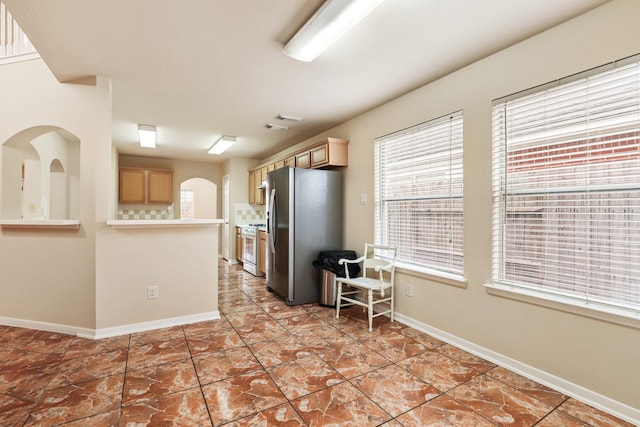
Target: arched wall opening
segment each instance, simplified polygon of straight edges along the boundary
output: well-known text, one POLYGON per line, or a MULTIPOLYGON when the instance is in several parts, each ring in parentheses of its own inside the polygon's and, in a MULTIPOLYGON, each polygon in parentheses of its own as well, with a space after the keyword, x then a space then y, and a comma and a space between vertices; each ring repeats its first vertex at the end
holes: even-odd
POLYGON ((209 180, 202 178, 191 178, 180 183, 180 219, 206 219, 217 218, 217 185, 209 180))
POLYGON ((79 219, 80 209, 80 139, 64 129, 52 126, 37 126, 17 133, 2 144, 2 170, 0 192, 0 218, 5 219, 79 219))

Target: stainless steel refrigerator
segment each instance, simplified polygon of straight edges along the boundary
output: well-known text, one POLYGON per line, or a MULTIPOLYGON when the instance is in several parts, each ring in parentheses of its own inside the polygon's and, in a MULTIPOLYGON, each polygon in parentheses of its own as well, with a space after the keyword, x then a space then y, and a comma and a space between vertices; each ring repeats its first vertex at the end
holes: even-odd
POLYGON ((321 283, 321 274, 313 265, 320 251, 341 249, 342 241, 343 190, 342 173, 337 171, 285 167, 269 172, 266 179, 267 211, 267 288, 283 298, 288 305, 299 305, 318 301, 321 283))

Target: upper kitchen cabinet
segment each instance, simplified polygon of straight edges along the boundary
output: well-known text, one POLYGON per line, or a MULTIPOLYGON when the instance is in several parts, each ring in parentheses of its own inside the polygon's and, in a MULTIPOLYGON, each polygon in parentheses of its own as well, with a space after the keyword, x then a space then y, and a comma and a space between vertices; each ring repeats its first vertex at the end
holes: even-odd
POLYGON ((329 166, 348 166, 348 141, 331 138, 327 138, 326 142, 310 150, 310 156, 311 168, 319 168, 329 166))
POLYGON ((310 153, 309 151, 305 151, 305 152, 297 154, 295 157, 295 166, 299 168, 310 168, 311 164, 310 159, 310 153))
MULTIPOLYGON (((249 204, 264 204, 264 191, 261 187, 263 179, 263 169, 258 169, 249 172, 249 204)), ((266 168, 264 168, 264 173, 266 178, 266 168)))
POLYGON ((169 170, 135 168, 121 167, 119 173, 119 202, 125 204, 171 204, 173 192, 173 171, 169 170))
POLYGON ((348 140, 328 137, 311 145, 269 163, 261 165, 250 171, 249 172, 249 204, 265 204, 265 193, 262 184, 268 172, 285 166, 303 168, 322 168, 343 167, 348 166, 348 140))
POLYGON ((296 161, 295 156, 289 156, 291 157, 287 157, 284 162, 285 162, 284 166, 295 167, 296 165, 296 161))

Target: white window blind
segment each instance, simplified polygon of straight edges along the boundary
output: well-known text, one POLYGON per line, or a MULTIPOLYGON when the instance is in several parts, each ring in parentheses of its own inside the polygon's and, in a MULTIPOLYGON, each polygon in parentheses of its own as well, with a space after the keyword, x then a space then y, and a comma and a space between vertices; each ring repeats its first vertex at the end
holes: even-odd
POLYGON ((458 274, 462 274, 463 268, 463 115, 461 111, 375 140, 375 242, 398 248, 397 260, 401 263, 458 274))
POLYGON ((494 282, 538 293, 544 298, 566 298, 598 307, 638 311, 640 302, 640 63, 625 64, 610 65, 605 69, 591 71, 587 77, 575 76, 570 81, 510 99, 494 103, 493 114, 494 282))

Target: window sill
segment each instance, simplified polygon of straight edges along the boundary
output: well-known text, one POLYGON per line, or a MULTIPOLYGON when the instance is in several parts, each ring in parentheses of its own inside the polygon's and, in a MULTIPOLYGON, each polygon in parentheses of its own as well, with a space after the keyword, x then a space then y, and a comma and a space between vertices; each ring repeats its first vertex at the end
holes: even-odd
POLYGON ((402 274, 405 274, 439 283, 466 289, 467 287, 467 279, 463 276, 455 274, 443 272, 426 268, 423 268, 408 264, 396 263, 396 271, 402 274))
POLYGON ((524 289, 501 283, 490 283, 484 285, 489 294, 532 304, 548 308, 566 312, 633 328, 640 329, 640 312, 616 308, 602 304, 585 302, 581 300, 572 298, 567 296, 555 295, 524 289))

